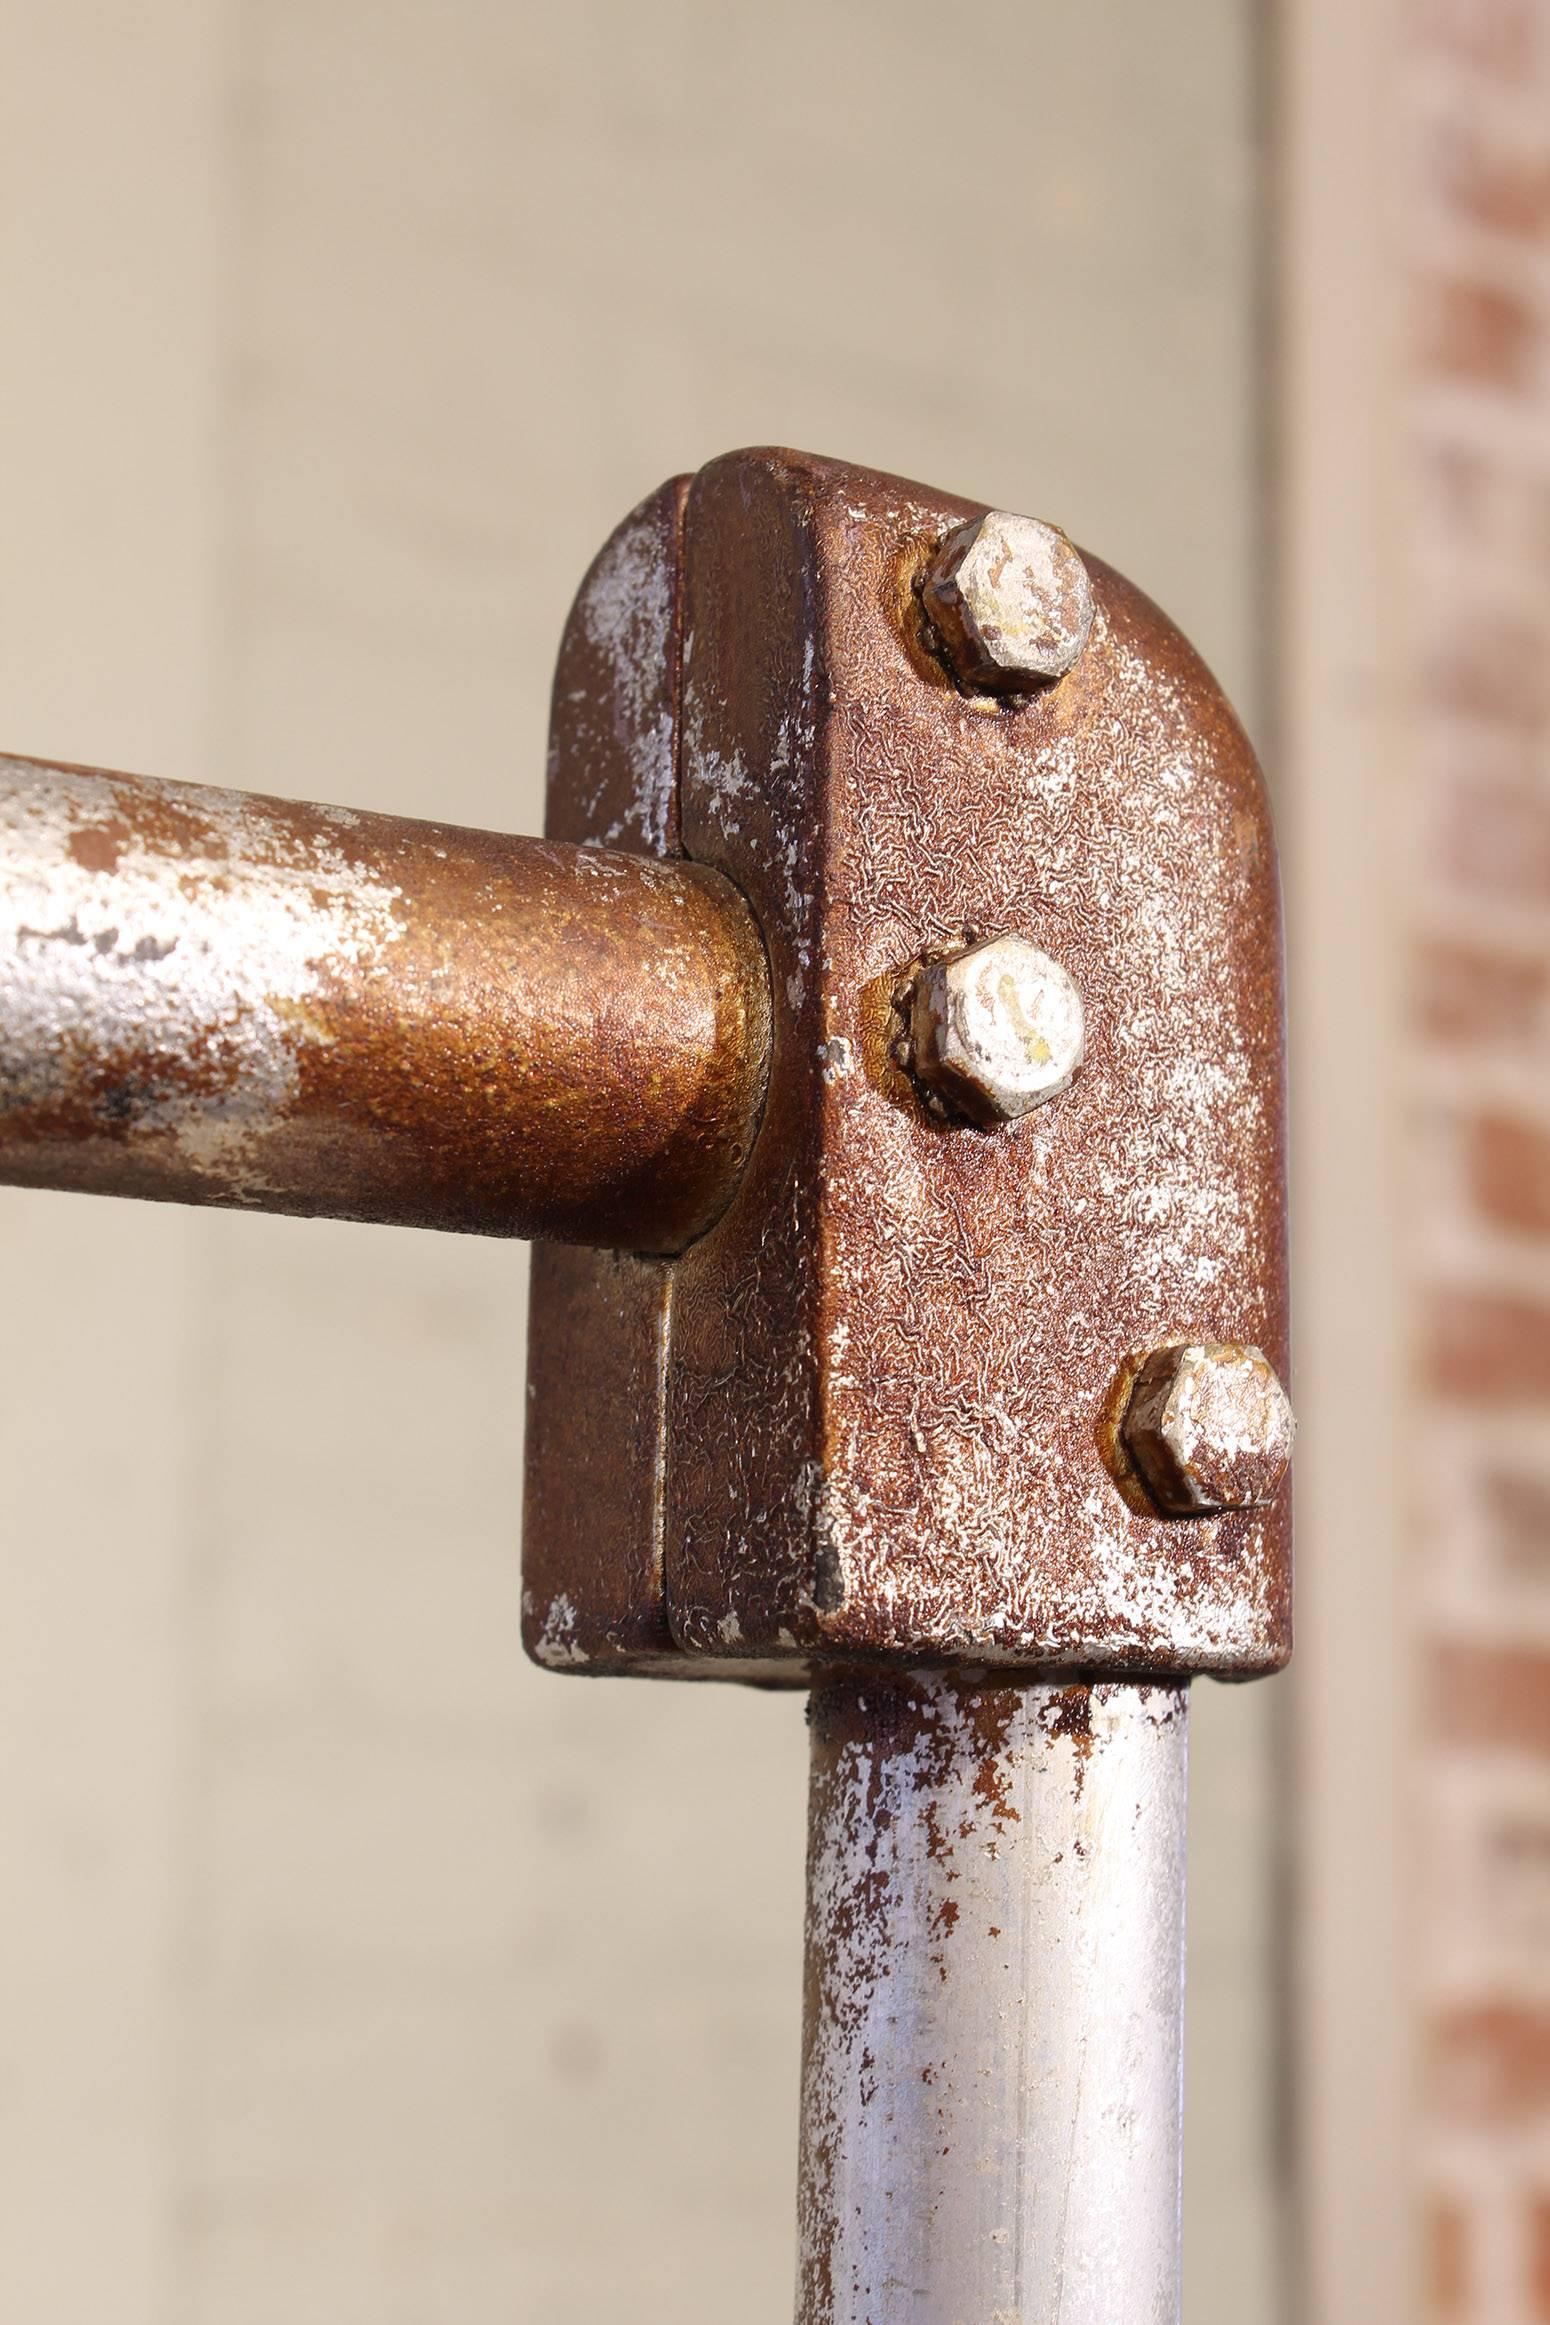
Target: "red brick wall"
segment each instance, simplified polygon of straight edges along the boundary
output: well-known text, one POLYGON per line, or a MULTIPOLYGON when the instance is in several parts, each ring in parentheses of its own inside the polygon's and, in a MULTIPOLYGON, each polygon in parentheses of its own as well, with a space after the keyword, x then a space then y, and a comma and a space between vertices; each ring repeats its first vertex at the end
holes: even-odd
POLYGON ((1396 231, 1409 273, 1403 469, 1406 532, 1396 559, 1416 715, 1411 755, 1413 896, 1411 1228, 1418 1306, 1413 1474, 1421 1672, 1413 1831, 1421 2005, 1420 2147, 1431 2315, 1452 2325, 1543 2325, 1550 2320, 1550 0, 1410 0, 1396 231))

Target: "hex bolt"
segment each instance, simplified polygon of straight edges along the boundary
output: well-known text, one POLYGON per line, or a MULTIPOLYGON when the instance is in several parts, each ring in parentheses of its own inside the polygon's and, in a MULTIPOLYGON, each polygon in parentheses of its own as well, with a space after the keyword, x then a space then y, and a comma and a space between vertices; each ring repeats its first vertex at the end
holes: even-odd
POLYGON ((947 958, 918 964, 907 992, 907 1062, 916 1079, 944 1107, 985 1127, 1014 1120, 1067 1089, 1084 1059, 1084 1014, 1080 994, 1064 967, 1017 935, 1002 935, 979 942, 947 958))
POLYGON ((974 688, 1001 693, 1025 693, 1044 687, 1070 670, 1086 646, 1095 612, 1091 581, 1080 555, 1061 530, 1035 519, 995 511, 951 533, 937 552, 923 586, 922 597, 958 677, 974 688))
POLYGON ((1148 1356, 1135 1381, 1120 1430, 1125 1446, 1158 1509, 1168 1516, 1198 1516, 1265 1505, 1274 1498, 1290 1460, 1295 1429, 1291 1405, 1273 1368, 1259 1348, 1235 1343, 1197 1342, 1162 1345, 1148 1356))

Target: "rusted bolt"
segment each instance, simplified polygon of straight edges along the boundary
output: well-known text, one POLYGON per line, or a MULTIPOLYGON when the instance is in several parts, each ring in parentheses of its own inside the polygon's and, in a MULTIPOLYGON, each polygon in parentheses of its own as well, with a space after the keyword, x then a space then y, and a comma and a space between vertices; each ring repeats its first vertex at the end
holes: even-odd
POLYGON ((1261 1505, 1273 1500, 1290 1460, 1295 1426, 1290 1403, 1272 1366, 1259 1348, 1233 1343, 1200 1342, 1162 1346, 1149 1355, 1136 1379, 1122 1426, 1123 1442, 1159 1509, 1168 1515, 1193 1516, 1261 1505))
POLYGON ((1032 691, 1062 676, 1073 666, 1087 643, 1094 611, 1091 583, 1083 561, 1065 534, 1038 520, 995 511, 952 532, 939 549, 924 584, 923 599, 959 678, 978 688, 1007 693, 1032 691))
POLYGON ((986 1126, 1015 1119, 1068 1088, 1081 1064, 1085 1048, 1082 998, 1064 967, 1018 936, 1004 935, 982 941, 946 959, 919 964, 908 992, 908 1062, 917 1079, 948 1108, 986 1126))

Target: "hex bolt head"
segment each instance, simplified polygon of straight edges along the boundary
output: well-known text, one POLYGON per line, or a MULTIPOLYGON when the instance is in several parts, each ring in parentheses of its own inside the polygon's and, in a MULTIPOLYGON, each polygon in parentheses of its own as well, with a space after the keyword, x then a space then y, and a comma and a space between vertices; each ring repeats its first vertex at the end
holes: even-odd
POLYGON ((1091 582, 1081 557, 1062 531, 1038 520, 995 511, 953 532, 940 547, 923 586, 923 599, 959 679, 976 688, 1003 693, 1029 692, 1049 684, 1070 670, 1087 644, 1095 611, 1091 582))
POLYGON ((1290 1460, 1295 1429, 1291 1405, 1272 1366, 1259 1348, 1235 1343, 1200 1342, 1162 1346, 1149 1355, 1134 1383, 1121 1430, 1126 1448, 1159 1510, 1170 1516, 1198 1516, 1265 1505, 1274 1498, 1290 1460))
POLYGON ((1068 1088, 1084 1055, 1084 1013, 1078 990, 1062 966, 1018 936, 1004 935, 982 941, 946 959, 922 963, 915 972, 908 1002, 908 1062, 918 1081, 946 1107, 986 1127, 1015 1119, 1068 1088))

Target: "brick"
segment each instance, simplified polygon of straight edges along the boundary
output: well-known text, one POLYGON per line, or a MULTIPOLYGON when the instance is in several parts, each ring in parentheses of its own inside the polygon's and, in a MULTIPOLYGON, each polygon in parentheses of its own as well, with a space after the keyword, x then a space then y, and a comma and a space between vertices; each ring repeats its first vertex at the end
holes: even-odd
POLYGON ((1544 2325, 1550 2325, 1550 2197, 1538 2195, 1530 2202, 1528 2229, 1530 2314, 1544 2325))
POLYGON ((1468 2226, 1462 2207, 1455 2200, 1434 2197, 1425 2215, 1428 2314, 1442 2325, 1463 2325, 1468 2306, 1470 2280, 1468 2226))
POLYGON ((1502 1976, 1514 1986, 1525 1982, 1528 1991, 1539 1991, 1550 1933, 1550 1800, 1538 1807, 1523 1800, 1480 1803, 1478 1856, 1472 1864, 1456 1846, 1439 1867, 1458 1926, 1472 1946, 1486 1945, 1502 1976))
POLYGON ((1516 1581, 1550 1579, 1550 1480, 1510 1471, 1490 1471, 1482 1481, 1481 1498, 1489 1527, 1493 1559, 1503 1575, 1516 1581))
POLYGON ((1462 780, 1448 787, 1440 835, 1441 867, 1463 887, 1505 902, 1550 906, 1550 797, 1527 783, 1462 780))
POLYGON ((1424 366, 1439 374, 1520 395, 1533 386, 1539 345, 1539 325, 1533 310, 1522 298, 1498 286, 1460 277, 1434 278, 1417 291, 1420 352, 1424 366))
MULTIPOLYGON (((1511 587, 1513 602, 1522 609, 1526 587, 1534 589, 1536 572, 1550 571, 1550 474, 1550 452, 1526 461, 1521 446, 1497 441, 1491 446, 1456 439, 1457 414, 1430 408, 1414 432, 1409 459, 1412 541, 1431 555, 1434 571, 1429 585, 1432 601, 1469 591, 1487 559, 1498 573, 1514 569, 1524 578, 1511 587), (1438 586, 1435 562, 1439 552, 1447 555, 1449 579, 1438 586)), ((1533 636, 1547 634, 1542 619, 1533 636)))
POLYGON ((1465 1171, 1470 1198, 1477 1210, 1493 1224, 1517 1233, 1539 1236, 1550 1234, 1550 1130, 1502 1113, 1488 1113, 1476 1118, 1465 1130, 1465 1171))
POLYGON ((1550 962, 1455 940, 1432 938, 1420 940, 1413 953, 1410 986, 1417 1028, 1434 1041, 1477 1047, 1486 1044, 1527 1046, 1542 1030, 1550 987, 1550 962))
POLYGON ((1478 124, 1463 127, 1451 122, 1438 139, 1434 164, 1440 190, 1448 206, 1464 221, 1493 234, 1537 243, 1550 229, 1550 153, 1494 143, 1481 134, 1478 124))
POLYGON ((1519 1647, 1491 1647, 1455 1644, 1432 1651, 1429 1668, 1430 1731, 1443 1742, 1468 1748, 1525 1753, 1550 1760, 1550 1651, 1519 1647))
POLYGON ((1550 1801, 1537 1812, 1529 1806, 1502 1807, 1488 1816, 1482 1847, 1484 1869, 1477 1917, 1489 1930, 1493 1946, 1516 1950, 1535 1976, 1545 1957, 1546 1940, 1550 1938, 1550 1801))
POLYGON ((1510 2127, 1550 2113, 1550 2014, 1532 2007, 1494 2000, 1462 2005, 1436 2015, 1428 2030, 1429 2079, 1434 2107, 1443 2118, 1480 2127, 1510 2127))
POLYGON ((1433 1289, 1423 1306, 1422 1369, 1426 1383, 1442 1397, 1467 1405, 1550 1404, 1550 1306, 1528 1297, 1453 1287, 1433 1289))
POLYGON ((1436 517, 1452 534, 1481 531, 1481 515, 1488 488, 1488 464, 1475 449, 1446 441, 1430 441, 1415 447, 1414 465, 1428 485, 1436 517))
POLYGON ((1423 39, 1452 58, 1509 80, 1517 80, 1532 67, 1536 45, 1536 0, 1419 0, 1416 19, 1423 39))
POLYGON ((1452 606, 1446 607, 1422 669, 1423 682, 1430 699, 1459 717, 1537 735, 1544 730, 1550 694, 1546 672, 1547 626, 1523 619, 1493 605, 1461 618, 1452 606))

